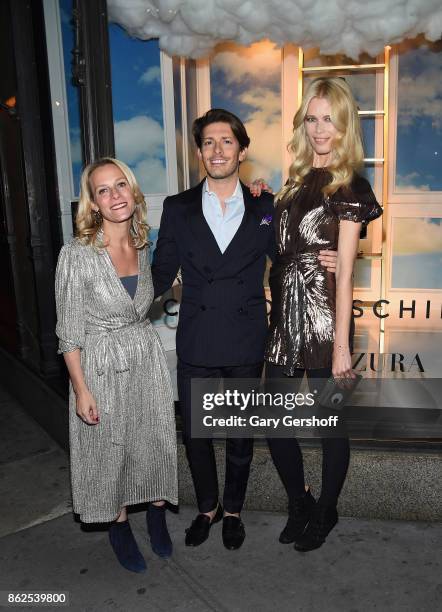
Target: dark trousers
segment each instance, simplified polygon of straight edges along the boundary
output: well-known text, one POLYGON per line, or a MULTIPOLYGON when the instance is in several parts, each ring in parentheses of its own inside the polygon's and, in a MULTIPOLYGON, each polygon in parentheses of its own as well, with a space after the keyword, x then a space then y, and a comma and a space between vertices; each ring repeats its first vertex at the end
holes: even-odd
MULTIPOLYGON (((223 378, 227 379, 244 378, 260 378, 262 371, 262 363, 242 366, 216 367, 193 366, 178 360, 177 374, 178 390, 183 428, 183 439, 194 485, 199 512, 210 512, 216 508, 219 497, 218 481, 215 457, 212 439, 191 438, 191 378, 223 378)), ((253 438, 226 438, 226 458, 225 481, 223 500, 224 509, 230 513, 240 513, 244 502, 253 453, 253 438)))
MULTIPOLYGON (((321 438, 323 454, 322 467, 322 487, 319 502, 328 505, 335 505, 345 480, 348 468, 350 455, 349 442, 347 437, 337 438, 321 438)), ((286 490, 290 502, 293 498, 302 496, 305 492, 305 485, 302 453, 298 441, 294 438, 268 438, 268 443, 271 455, 276 468, 286 490)), ((328 379, 332 373, 330 368, 306 370, 300 369, 295 371, 293 378, 294 387, 293 392, 298 389, 305 372, 308 379, 328 379)), ((266 380, 274 378, 284 379, 283 367, 266 362, 266 380)))

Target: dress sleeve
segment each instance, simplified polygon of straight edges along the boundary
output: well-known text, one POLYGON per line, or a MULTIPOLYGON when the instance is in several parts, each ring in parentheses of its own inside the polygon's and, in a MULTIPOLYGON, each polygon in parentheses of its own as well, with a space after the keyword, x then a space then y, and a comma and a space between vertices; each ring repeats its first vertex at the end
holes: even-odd
POLYGON ((361 222, 365 225, 382 215, 383 209, 378 203, 369 183, 364 177, 356 176, 349 187, 340 189, 327 200, 326 204, 333 214, 340 220, 346 220, 356 222, 361 222))
POLYGON ((71 243, 62 247, 58 260, 55 279, 55 291, 57 318, 56 333, 59 339, 58 353, 71 352, 84 346, 85 331, 84 320, 84 281, 81 274, 82 268, 79 261, 78 251, 71 243))

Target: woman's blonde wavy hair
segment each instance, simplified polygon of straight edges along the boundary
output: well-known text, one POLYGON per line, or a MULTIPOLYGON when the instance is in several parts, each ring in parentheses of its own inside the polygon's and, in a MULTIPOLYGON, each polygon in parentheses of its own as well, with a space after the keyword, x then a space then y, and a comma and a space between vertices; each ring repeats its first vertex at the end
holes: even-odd
POLYGON ((131 169, 122 161, 109 157, 103 157, 85 167, 81 177, 79 203, 75 220, 76 228, 75 235, 83 245, 91 245, 96 248, 105 248, 104 235, 102 231, 102 216, 94 213, 92 206, 95 202, 90 182, 91 175, 97 168, 111 164, 119 168, 127 180, 133 194, 135 202, 135 211, 132 217, 130 232, 134 248, 141 249, 148 243, 148 233, 150 228, 146 222, 147 212, 147 206, 142 192, 131 169))
POLYGON ((276 197, 277 201, 291 195, 298 190, 312 166, 313 158, 313 150, 308 138, 305 128, 305 119, 310 101, 315 97, 327 99, 331 107, 331 120, 338 132, 334 142, 332 162, 327 167, 332 176, 332 181, 323 188, 324 195, 329 196, 336 192, 339 188, 348 186, 351 182, 354 172, 362 166, 364 158, 361 129, 357 106, 352 93, 344 79, 336 77, 326 78, 321 77, 313 80, 306 90, 300 107, 294 116, 293 125, 293 136, 287 148, 293 154, 293 162, 290 168, 290 177, 288 182, 278 193, 276 197))

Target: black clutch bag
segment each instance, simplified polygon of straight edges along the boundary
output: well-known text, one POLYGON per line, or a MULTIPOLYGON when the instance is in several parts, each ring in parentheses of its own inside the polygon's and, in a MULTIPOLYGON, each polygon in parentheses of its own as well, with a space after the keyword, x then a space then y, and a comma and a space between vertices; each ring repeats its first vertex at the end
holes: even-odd
POLYGON ((343 407, 348 401, 361 380, 363 376, 356 374, 355 378, 349 379, 334 379, 332 376, 328 379, 319 397, 318 401, 319 405, 327 409, 336 410, 342 409, 343 407))

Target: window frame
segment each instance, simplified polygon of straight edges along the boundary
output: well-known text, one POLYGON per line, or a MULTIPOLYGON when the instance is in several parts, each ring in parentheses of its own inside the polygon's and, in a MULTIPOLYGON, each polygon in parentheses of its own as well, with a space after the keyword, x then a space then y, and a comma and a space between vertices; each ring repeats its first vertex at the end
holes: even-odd
POLYGON ((55 151, 55 161, 59 192, 60 215, 64 241, 66 242, 73 234, 73 229, 71 205, 78 198, 75 194, 73 179, 67 98, 65 79, 65 71, 61 25, 61 19, 58 0, 43 0, 43 4, 49 75, 55 151))

